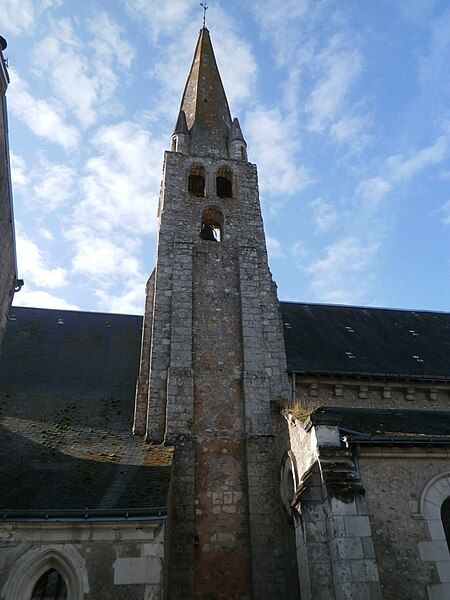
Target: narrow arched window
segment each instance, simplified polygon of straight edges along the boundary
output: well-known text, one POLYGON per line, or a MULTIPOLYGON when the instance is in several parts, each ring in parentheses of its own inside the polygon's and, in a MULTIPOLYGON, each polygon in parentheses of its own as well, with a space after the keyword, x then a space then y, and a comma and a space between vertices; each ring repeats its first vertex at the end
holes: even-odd
POLYGON ((216 192, 218 197, 223 198, 232 198, 232 175, 231 170, 227 167, 222 167, 217 171, 216 180, 216 192))
POLYGON ((54 569, 50 569, 42 575, 34 587, 31 600, 61 600, 67 598, 67 588, 64 580, 58 571, 54 569))
POLYGON ((201 219, 201 225, 200 236, 203 240, 219 242, 223 240, 223 227, 224 221, 222 212, 218 209, 214 207, 209 207, 203 211, 201 219))
POLYGON ((450 553, 450 497, 447 497, 444 501, 441 507, 441 517, 442 523, 444 530, 447 544, 450 553))
POLYGON ((189 193, 195 196, 205 196, 205 171, 203 167, 199 166, 192 166, 189 172, 188 185, 188 189, 189 193))

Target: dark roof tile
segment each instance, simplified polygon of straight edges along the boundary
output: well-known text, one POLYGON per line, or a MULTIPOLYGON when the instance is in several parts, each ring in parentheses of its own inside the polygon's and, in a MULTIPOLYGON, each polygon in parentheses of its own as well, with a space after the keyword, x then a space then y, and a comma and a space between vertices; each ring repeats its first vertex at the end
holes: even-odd
POLYGON ((450 313, 343 306, 281 302, 288 370, 300 373, 346 376, 436 380, 450 380, 450 313))

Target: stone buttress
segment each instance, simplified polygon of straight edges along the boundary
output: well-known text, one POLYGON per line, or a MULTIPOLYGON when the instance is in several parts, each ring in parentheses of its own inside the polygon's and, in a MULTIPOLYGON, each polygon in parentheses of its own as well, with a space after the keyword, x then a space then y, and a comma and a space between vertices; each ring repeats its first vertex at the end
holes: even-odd
POLYGON ((258 191, 256 166, 247 161, 246 145, 237 119, 232 120, 211 45, 208 29, 201 30, 172 141, 172 150, 166 152, 158 215, 160 220, 156 266, 148 282, 142 345, 141 368, 137 387, 134 432, 154 442, 164 441, 175 446, 169 550, 169 598, 260 599, 295 597, 290 589, 278 485, 278 473, 275 449, 275 416, 270 403, 288 397, 284 342, 276 288, 269 270, 258 191))

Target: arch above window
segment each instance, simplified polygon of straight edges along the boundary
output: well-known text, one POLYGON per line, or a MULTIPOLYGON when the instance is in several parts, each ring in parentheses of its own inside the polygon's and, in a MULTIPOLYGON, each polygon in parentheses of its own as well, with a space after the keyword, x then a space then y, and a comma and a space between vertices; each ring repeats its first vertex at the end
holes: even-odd
MULTIPOLYGON (((66 589, 66 596, 55 596, 59 600, 82 600, 85 593, 89 592, 89 587, 86 566, 83 558, 75 547, 69 544, 48 546, 31 548, 17 559, 2 591, 8 600, 35 600, 40 597, 35 595, 39 590, 38 585, 42 588, 47 574, 56 572, 63 579, 66 589)), ((49 598, 53 600, 53 596, 43 596, 49 598)))
POLYGON ((420 558, 423 562, 431 562, 435 564, 440 583, 428 587, 437 597, 447 597, 448 574, 450 567, 450 473, 446 472, 437 475, 430 479, 423 489, 418 505, 418 512, 412 506, 413 518, 424 519, 427 523, 429 538, 418 541, 418 551, 420 558))
POLYGON ((188 182, 188 190, 191 195, 197 196, 201 197, 205 195, 205 170, 202 166, 196 165, 192 165, 189 171, 188 182))
POLYGON ((223 238, 223 233, 224 219, 222 211, 216 207, 210 206, 203 210, 201 217, 201 225, 200 236, 203 240, 220 242, 223 238))
POLYGON ((232 189, 232 173, 230 168, 225 166, 221 166, 218 170, 216 174, 216 193, 218 197, 223 198, 231 198, 233 194, 232 189))
POLYGON ((293 523, 293 514, 292 505, 295 498, 296 492, 298 485, 298 477, 295 456, 290 450, 284 454, 281 465, 280 472, 280 492, 284 514, 288 522, 293 523))

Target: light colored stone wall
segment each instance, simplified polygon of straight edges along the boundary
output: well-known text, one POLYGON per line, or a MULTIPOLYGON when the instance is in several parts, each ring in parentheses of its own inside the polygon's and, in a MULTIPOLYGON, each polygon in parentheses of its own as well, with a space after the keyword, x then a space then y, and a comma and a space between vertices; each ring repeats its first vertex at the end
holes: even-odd
POLYGON ((342 449, 338 428, 325 426, 313 427, 307 432, 302 423, 288 414, 287 419, 289 429, 291 462, 295 471, 293 501, 291 505, 296 537, 298 569, 302 599, 327 600, 381 599, 379 578, 372 538, 373 534, 368 515, 368 507, 364 497, 352 492, 338 494, 332 484, 336 485, 336 479, 326 480, 334 473, 329 469, 335 456, 336 474, 339 478, 339 468, 343 464, 351 468, 352 461, 345 458, 346 452, 342 449))
POLYGON ((296 374, 296 400, 305 408, 314 408, 320 406, 334 406, 389 409, 416 410, 420 409, 435 410, 450 410, 450 383, 436 383, 393 381, 380 380, 336 379, 329 378, 323 379, 304 376, 296 374))
POLYGON ((441 535, 439 542, 440 556, 436 555, 425 515, 420 513, 420 501, 424 488, 432 478, 450 471, 450 453, 442 449, 434 449, 426 450, 420 447, 411 448, 373 448, 363 449, 358 460, 367 501, 382 589, 384 598, 390 598, 423 600, 431 598, 448 598, 449 588, 445 573, 438 574, 438 563, 448 562, 450 559, 447 546, 441 535), (447 583, 443 595, 438 595, 439 589, 434 588, 441 583, 447 583), (428 592, 428 588, 436 590, 428 592))
POLYGON ((161 600, 164 596, 164 523, 160 521, 132 521, 111 523, 103 522, 44 523, 4 522, 0 527, 0 600, 23 600, 30 597, 34 586, 41 575, 50 568, 57 568, 65 579, 71 600, 161 600))

